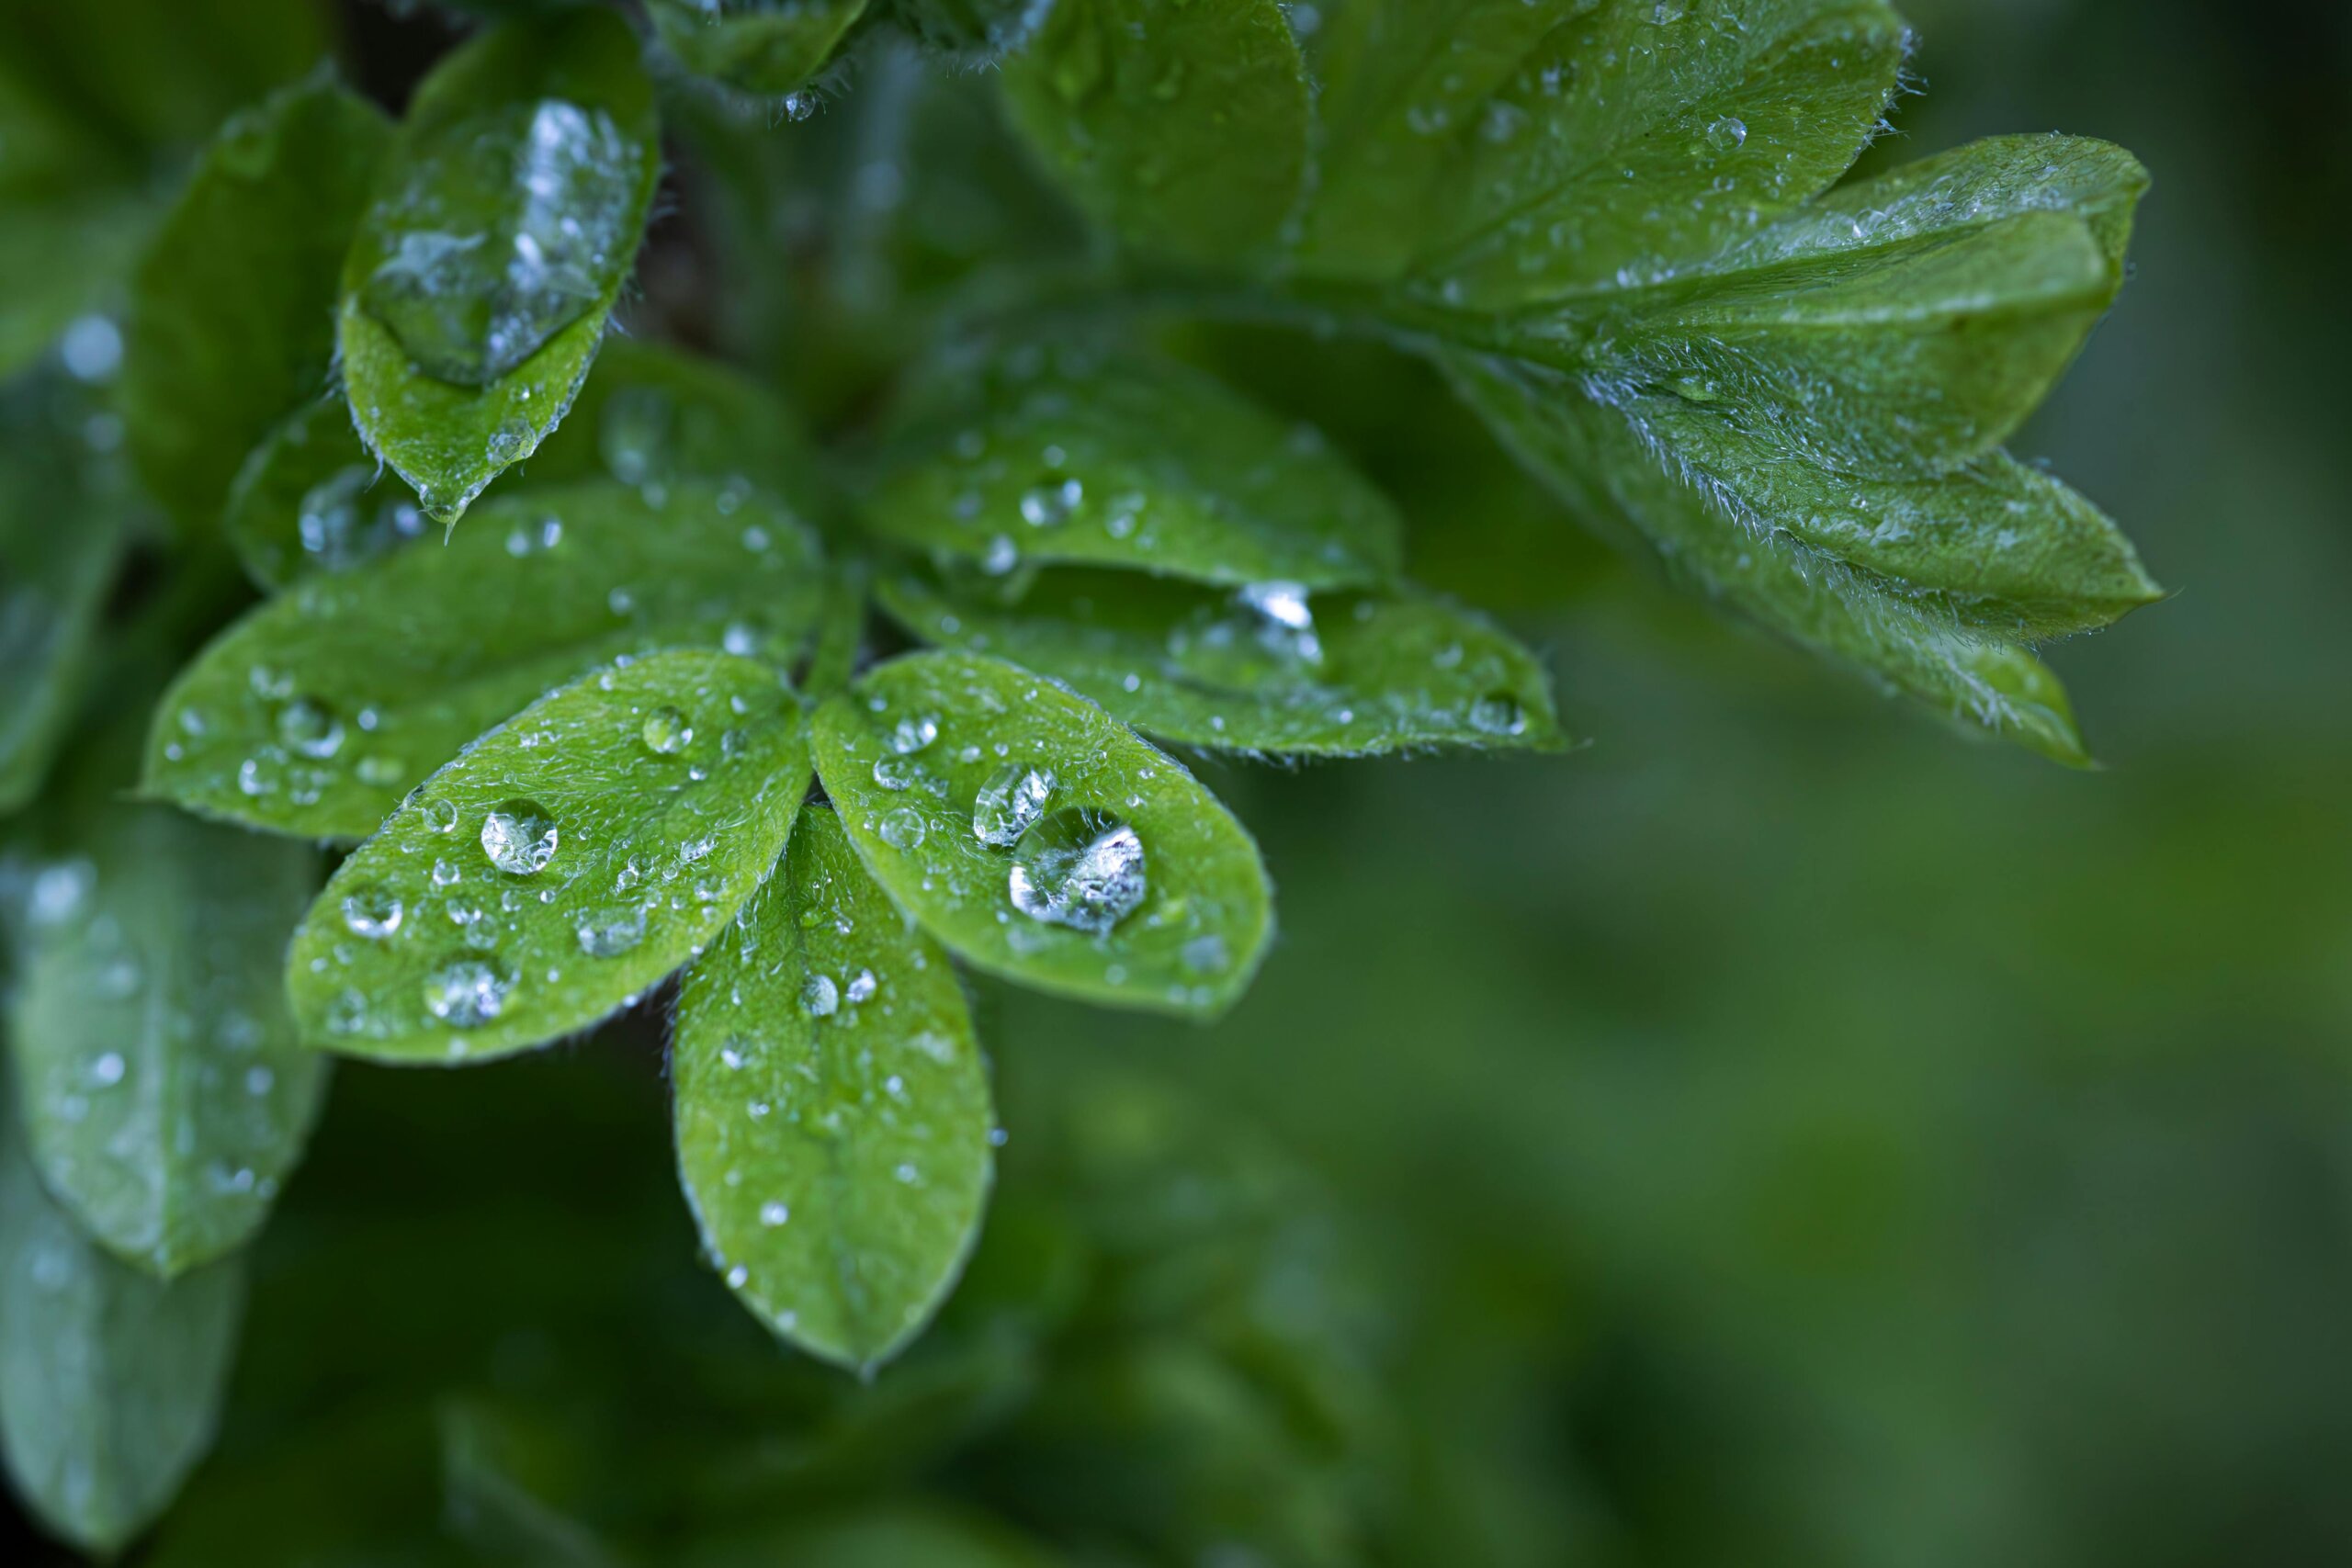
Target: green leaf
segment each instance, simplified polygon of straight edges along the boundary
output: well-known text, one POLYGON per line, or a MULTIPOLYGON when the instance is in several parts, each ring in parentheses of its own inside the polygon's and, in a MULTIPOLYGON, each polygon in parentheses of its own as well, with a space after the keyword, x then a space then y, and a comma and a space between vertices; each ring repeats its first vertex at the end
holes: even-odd
POLYGON ((701 952, 776 864, 808 783, 800 706, 773 666, 711 651, 662 651, 580 679, 516 714, 435 774, 336 873, 295 935, 287 978, 298 1024, 310 1043, 379 1060, 413 1063, 488 1059, 539 1045, 598 1022, 701 952))
POLYGON ((103 190, 75 197, 0 199, 0 378, 15 375, 50 348, 71 322, 106 308, 130 270, 155 218, 155 201, 141 194, 103 190))
POLYGON ((819 711, 814 730, 818 773, 869 871, 898 902, 960 958, 1029 987, 1103 1004, 1202 1016, 1221 1014, 1248 987, 1272 932, 1271 889, 1255 845, 1242 828, 1187 771, 1091 705, 1054 683, 994 659, 922 653, 882 664, 819 711))
POLYGON ((567 1505, 582 1500, 594 1480, 576 1436, 537 1411, 471 1399, 448 1399, 437 1409, 444 1494, 442 1512, 450 1531, 484 1561, 533 1568, 616 1568, 622 1560, 567 1505))
MULTIPOLYGON (((1850 510, 1854 480, 1786 461, 1758 463, 1729 425, 1694 426, 1688 407, 1672 399, 1603 402, 1570 383, 1500 361, 1463 355, 1448 361, 1458 389, 1523 461, 1585 517, 1623 528, 1698 588, 1792 641, 1850 665, 1965 727, 1978 728, 2067 764, 2087 764, 2088 754, 2058 680, 2017 643, 1964 621, 1952 599, 1855 566, 1788 531, 1793 518, 1824 537, 1839 509, 1869 521, 1903 503, 1926 535, 1916 553, 1934 559, 1937 531, 1949 529, 1956 544, 1941 555, 1962 574, 1980 565, 1999 570, 1997 528, 2012 500, 2045 506, 2044 527, 2082 504, 2027 470, 2002 467, 1981 484, 1969 474, 1917 486, 1883 485, 1850 510)), ((2113 556, 2094 554, 2087 579, 2067 551, 2044 543, 2054 597, 2103 582, 2129 595, 2132 573, 2115 570, 2113 556)), ((2058 597, 2067 615, 2097 615, 2100 605, 2058 597)))
POLYGON ((523 493, 484 506, 475 525, 444 545, 408 549, 339 575, 310 577, 232 626, 180 675, 157 710, 146 756, 144 791, 207 814, 308 837, 355 840, 370 832, 403 795, 476 736, 551 687, 621 657, 676 647, 726 648, 788 665, 801 658, 821 618, 827 587, 816 538, 792 513, 757 491, 682 484, 657 506, 637 491, 605 482, 523 493))
POLYGON ((321 73, 232 118, 216 136, 146 251, 133 281, 121 396, 133 457, 149 490, 189 533, 212 526, 243 457, 288 412, 323 387, 334 349, 333 318, 342 262, 390 130, 380 113, 321 73))
POLYGON ((300 1153, 324 1097, 326 1062, 296 1045, 281 982, 284 942, 317 887, 317 857, 307 846, 203 824, 162 807, 109 807, 94 818, 74 854, 51 862, 30 880, 9 1022, 19 1106, 43 1179, 94 1239, 147 1270, 167 1279, 240 1247, 256 1232, 300 1153))
POLYGON ((870 1369, 890 1359, 922 1330, 953 1285, 978 1235, 991 1177, 991 1106, 984 1065, 956 976, 944 951, 910 924, 865 871, 832 810, 811 807, 794 833, 784 868, 683 982, 672 1060, 680 1174, 709 1255, 753 1316, 809 1353, 851 1368, 870 1369))
POLYGON ((661 42, 691 72, 752 94, 782 96, 806 85, 828 62, 838 45, 865 11, 867 0, 649 0, 648 12, 661 42))
MULTIPOLYGON (((526 464, 502 474, 488 500, 603 476, 639 489, 657 506, 672 487, 694 480, 755 481, 812 517, 826 506, 816 457, 788 412, 769 391, 718 363, 618 336, 605 344, 564 423, 526 464)), ((423 514, 407 488, 386 479, 353 428, 348 408, 337 398, 307 406, 283 421, 248 457, 230 492, 225 525, 247 572, 263 587, 277 590, 311 572, 345 570, 383 555, 425 532, 423 514)))
POLYGON ((494 28, 451 54, 422 85, 382 169, 346 262, 337 330, 347 393, 362 438, 415 488, 428 513, 452 523, 496 473, 529 456, 560 420, 585 375, 633 261, 659 173, 659 123, 628 24, 600 6, 494 28))
POLYGON ((1352 756, 1432 748, 1556 750, 1564 745, 1544 670, 1533 655, 1482 619, 1425 594, 1286 596, 1272 602, 1120 573, 1048 572, 1014 605, 953 591, 909 571, 885 579, 879 602, 910 631, 930 642, 996 655, 1065 682, 1113 716, 1165 741, 1261 753, 1352 756))
POLYGON ((1300 198, 1308 165, 1310 96, 1296 44, 1277 0, 1058 0, 1023 51, 1003 62, 1003 90, 1012 120, 1088 212, 1123 239, 1185 261, 1231 261, 1270 250, 1300 198))
POLYGON ((43 374, 0 389, 0 813, 19 809, 38 792, 80 696, 84 678, 96 648, 99 619, 125 548, 128 521, 119 467, 90 446, 89 433, 112 430, 92 402, 61 378, 43 374))
POLYGON ((243 1293, 242 1264, 229 1258, 167 1284, 115 1259, 91 1242, 48 1197, 11 1132, 0 1140, 0 1441, 16 1490, 46 1529, 85 1550, 111 1554, 164 1510, 210 1442, 235 1347, 243 1293))
POLYGON ((1170 362, 1030 347, 1000 357, 977 373, 967 364, 942 365, 910 418, 901 463, 866 501, 865 516, 875 532, 906 545, 977 561, 984 574, 1005 577, 1023 564, 1092 563, 1231 585, 1280 581, 1314 589, 1376 585, 1401 570, 1403 523, 1393 505, 1307 426, 1287 426, 1204 374, 1170 362))
POLYGON ((952 1510, 910 1497, 799 1518, 764 1529, 747 1529, 696 1544, 682 1561, 684 1568, 768 1568, 782 1562, 799 1568, 1050 1568, 1061 1560, 1011 1531, 990 1515, 952 1510))
POLYGON ((1320 8, 1321 25, 1306 39, 1309 67, 1321 85, 1317 107, 1319 153, 1315 193, 1295 252, 1302 267, 1323 276, 1367 280, 1393 278, 1408 269, 1421 237, 1419 227, 1399 218, 1430 210, 1438 180, 1465 130, 1479 124, 1487 102, 1546 31, 1593 0, 1347 0, 1320 8))
POLYGON ((990 63, 1022 48, 1053 7, 1053 0, 887 0, 888 15, 931 51, 958 64, 976 66, 990 63))
POLYGON ((1426 291, 1447 305, 1484 310, 1645 281, 1677 263, 1709 254, 1830 185, 1850 164, 1885 111, 1908 43, 1908 31, 1882 0, 1678 0, 1663 9, 1652 0, 1606 0, 1546 37, 1510 83, 1454 133, 1455 146, 1413 271, 1426 291))

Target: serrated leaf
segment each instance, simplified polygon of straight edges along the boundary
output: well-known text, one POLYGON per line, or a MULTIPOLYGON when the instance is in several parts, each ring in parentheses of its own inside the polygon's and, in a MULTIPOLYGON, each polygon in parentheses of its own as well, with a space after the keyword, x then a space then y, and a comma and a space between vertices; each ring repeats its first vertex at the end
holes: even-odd
MULTIPOLYGON (((769 391, 725 367, 671 349, 617 337, 605 344, 565 421, 527 463, 501 475, 488 500, 604 476, 637 489, 657 505, 671 488, 696 479, 757 482, 808 516, 825 505, 815 456, 787 412, 769 391)), ((311 572, 347 571, 428 532, 413 495, 368 455, 340 397, 310 404, 286 419, 250 455, 231 489, 224 525, 247 571, 260 586, 277 590, 311 572)))
POLYGON ((1272 754, 1358 756, 1439 747, 1553 750, 1564 745, 1544 668, 1531 653, 1484 620, 1420 592, 1285 599, 1278 604, 1124 573, 1048 572, 1015 604, 952 591, 910 571, 886 577, 877 591, 881 604, 914 635, 937 644, 996 655, 1065 682, 1116 717, 1167 742, 1272 754))
POLYGON ((323 387, 334 349, 333 316, 344 258, 390 130, 380 112, 321 73, 232 118, 214 139, 144 254, 132 285, 121 393, 131 454, 149 490, 189 534, 213 525, 242 458, 286 413, 323 387))
POLYGON ((952 1287, 977 1236, 991 1178, 991 1106, 984 1065, 955 971, 944 951, 908 921, 859 863, 833 810, 810 807, 795 830, 783 869, 683 981, 672 1060, 680 1174, 709 1255, 752 1314, 786 1339, 825 1359, 864 1370, 891 1359, 922 1329, 952 1287))
POLYGON ((940 653, 907 656, 879 666, 820 710, 813 728, 818 773, 871 874, 931 932, 964 960, 1026 986, 1108 1005, 1211 1017, 1225 1011, 1249 985, 1272 931, 1271 889, 1253 840, 1189 772, 1087 701, 1042 678, 994 659, 940 653))
POLYGON ((1035 347, 1006 355, 977 374, 968 365, 943 366, 902 446, 907 456, 868 498, 865 513, 874 531, 902 544, 973 560, 989 575, 1005 576, 1023 564, 1092 563, 1232 585, 1282 581, 1312 590, 1379 584, 1401 570, 1403 524, 1391 502, 1307 427, 1286 425, 1204 374, 1170 362, 1035 347))
POLYGON ((1310 97, 1296 44, 1276 0, 1057 0, 1024 50, 1002 64, 1003 90, 1011 118, 1089 214, 1125 240, 1187 261, 1233 261, 1269 250, 1298 202, 1307 169, 1310 97))
POLYGON ((1460 355, 1446 361, 1458 388, 1523 461, 1586 518, 1617 524, 1699 588, 1792 641, 1849 664, 1962 725, 2002 736, 2056 761, 2081 766, 2090 760, 2060 683, 2029 651, 2004 637, 1965 623, 1948 600, 1849 564, 1786 533, 1808 503, 1834 511, 1850 481, 1787 465, 1759 472, 1726 460, 1732 446, 1672 446, 1673 435, 1645 421, 1641 408, 1599 402, 1563 379, 1541 379, 1503 361, 1460 355))
POLYGON ((326 1090, 325 1061, 296 1045, 282 994, 285 938, 317 889, 317 857, 307 846, 207 825, 162 807, 111 807, 95 817, 74 853, 51 861, 30 879, 8 1020, 19 1108, 42 1179, 94 1239, 148 1271, 167 1279, 240 1247, 256 1232, 304 1145, 326 1090))
POLYGON ((288 962, 288 992, 305 1039, 345 1054, 398 1063, 480 1061, 534 1047, 599 1022, 703 950, 776 864, 808 779, 801 707, 775 667, 718 652, 664 651, 581 678, 523 709, 435 773, 337 871, 297 932, 288 962))
POLYGON ((501 26, 456 51, 422 85, 383 166, 346 262, 337 330, 346 389, 362 438, 415 488, 428 513, 452 523, 496 473, 530 455, 560 420, 586 373, 634 258, 659 173, 659 123, 628 25, 600 6, 501 26))
POLYGON ((1453 129, 1458 151, 1438 186, 1442 197, 1412 270, 1428 294, 1450 305, 1482 310, 1645 281, 1679 262, 1705 254, 1829 186, 1851 163, 1878 122, 1894 90, 1909 34, 1883 0, 1606 0, 1555 30, 1469 123, 1453 129))
POLYGON ((197 811, 306 837, 354 840, 369 833, 404 794, 475 737, 550 688, 620 657, 675 647, 726 648, 788 665, 802 657, 823 613, 827 585, 814 534, 763 493, 701 483, 680 485, 658 506, 639 491, 605 481, 524 493, 491 503, 447 544, 408 549, 345 573, 308 578, 237 622, 184 670, 158 708, 147 751, 143 789, 197 811))
POLYGON ((85 435, 97 411, 75 388, 54 376, 36 376, 0 389, 0 814, 20 808, 39 791, 58 743, 71 720, 96 641, 100 615, 124 551, 128 522, 119 467, 91 449, 85 435))
POLYGON ((865 11, 867 0, 648 0, 647 11, 660 40, 689 71, 755 95, 783 96, 802 87, 826 65, 844 36, 865 11))
POLYGON ((1408 268, 1422 235, 1399 215, 1427 211, 1438 179, 1461 135, 1480 123, 1488 99, 1549 29, 1593 0, 1345 0, 1320 10, 1320 25, 1305 39, 1309 66, 1321 85, 1317 103, 1319 155, 1315 190, 1295 251, 1302 268, 1319 275, 1371 281, 1396 277, 1408 268))
POLYGON ((44 1529, 86 1551, 112 1553, 164 1511, 210 1443, 235 1346, 243 1297, 242 1263, 232 1258, 167 1283, 107 1256, 50 1200, 12 1132, 0 1136, 0 1441, 15 1487, 44 1529))

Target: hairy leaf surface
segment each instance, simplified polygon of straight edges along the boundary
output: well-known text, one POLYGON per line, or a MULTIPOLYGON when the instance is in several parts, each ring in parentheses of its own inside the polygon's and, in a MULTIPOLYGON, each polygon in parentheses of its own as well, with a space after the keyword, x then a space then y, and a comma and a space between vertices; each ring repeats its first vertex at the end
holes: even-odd
POLYGON ((800 705, 773 666, 717 652, 675 649, 587 675, 522 710, 433 775, 335 874, 296 934, 286 974, 297 1020, 309 1043, 388 1062, 431 1063, 486 1059, 540 1045, 602 1021, 703 950, 776 864, 808 780, 800 705))
POLYGON ((380 112, 321 73, 233 118, 216 136, 146 252, 133 281, 121 396, 133 456, 149 490, 189 533, 213 526, 242 458, 284 415, 323 389, 334 346, 333 321, 342 264, 390 130, 380 112))
POLYGON ((929 931, 967 962, 1027 986, 1105 1004, 1213 1017, 1232 1004, 1252 977, 1272 930, 1271 887, 1252 840, 1191 773, 1094 705, 1052 682, 994 659, 939 653, 907 656, 878 667, 819 711, 814 729, 818 773, 870 873, 929 931))
POLYGON ((296 1045, 281 985, 285 939, 317 889, 317 855, 306 846, 198 822, 166 808, 112 806, 93 817, 74 855, 48 863, 30 880, 8 1018, 18 1104, 43 1180, 95 1240, 149 1271, 167 1279, 241 1246, 256 1232, 304 1145, 326 1089, 326 1062, 296 1045))
POLYGON ((915 635, 933 643, 1001 657, 1067 683, 1114 716, 1163 740, 1211 748, 1280 754, 1352 756, 1432 748, 1555 750, 1564 744, 1544 670, 1530 652, 1481 618, 1419 592, 1285 599, 1271 607, 1260 598, 1105 572, 1048 572, 1014 605, 953 591, 913 572, 885 578, 878 589, 881 603, 915 635))
POLYGON ((236 1344, 243 1295, 242 1263, 228 1258, 167 1283, 116 1259, 89 1240, 46 1192, 12 1131, 0 1136, 0 1443, 15 1489, 47 1529, 85 1550, 107 1554, 118 1550, 164 1510, 210 1442, 236 1344))
POLYGON ((1281 581, 1311 589, 1377 585, 1396 576, 1402 558, 1402 522, 1391 502, 1306 427, 1287 426, 1202 373, 1169 362, 1032 348, 1007 355, 976 375, 968 365, 942 367, 939 379, 904 441, 910 456, 867 501, 866 516, 876 532, 901 543, 973 560, 983 574, 1005 577, 1025 563, 1085 562, 1234 585, 1281 581))
POLYGON ((683 483, 658 504, 608 480, 522 494, 490 504, 447 545, 407 549, 345 573, 309 578, 235 623, 181 674, 158 709, 148 749, 144 789, 201 812, 308 837, 353 840, 369 833, 403 795, 476 736, 550 688, 619 657, 674 647, 724 648, 788 665, 802 656, 823 611, 826 585, 815 536, 786 509, 756 491, 683 483))
POLYGON ((865 10, 866 0, 649 0, 648 14, 662 42, 688 70, 752 94, 781 96, 800 88, 826 66, 835 48, 865 10))
POLYGON ((634 259, 659 172, 659 127, 633 33, 617 16, 598 6, 499 27, 452 53, 422 85, 382 168, 345 264, 337 327, 347 394, 362 438, 415 488, 428 513, 452 523, 496 473, 529 456, 562 418, 587 371, 634 259))
POLYGON ((889 1359, 925 1325, 953 1283, 977 1235, 989 1184, 991 1108, 985 1069, 956 973, 944 949, 908 921, 861 864, 832 810, 810 807, 797 826, 782 869, 684 980, 672 1062, 680 1172, 710 1257, 760 1322, 811 1353, 854 1369, 889 1359))

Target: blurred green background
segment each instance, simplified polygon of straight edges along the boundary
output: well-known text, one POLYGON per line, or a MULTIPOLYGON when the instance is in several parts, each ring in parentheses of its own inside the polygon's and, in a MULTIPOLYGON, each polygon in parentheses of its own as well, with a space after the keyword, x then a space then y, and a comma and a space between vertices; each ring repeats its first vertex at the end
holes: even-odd
POLYGON ((1467 422, 1401 427, 1387 367, 1222 337, 1199 349, 1351 440, 1415 510, 1418 573, 1507 610, 1549 649, 1566 713, 1592 746, 1546 761, 1430 761, 1283 772, 1211 762, 1204 774, 1260 835, 1281 889, 1284 936, 1248 1001, 1214 1031, 1129 1020, 986 987, 979 997, 1012 1139, 988 1243, 941 1329, 869 1390, 786 1360, 701 1268, 669 1170, 664 1093, 652 1027, 462 1076, 344 1068, 309 1160, 259 1249, 245 1350, 220 1448, 142 1559, 158 1562, 609 1562, 600 1540, 700 1542, 695 1562, 1031 1562, 1012 1530, 1075 1562, 1791 1565, 2339 1563, 2352 1561, 2352 414, 2344 256, 2352 242, 2352 9, 2338 0, 1908 0, 1922 85, 1873 162, 1999 131, 2059 129, 2125 143, 2156 173, 2122 303, 2022 444, 2122 519, 2177 599, 2054 653, 2108 771, 2081 776, 1951 735, 1612 566, 1506 475, 1467 422), (1332 407, 1335 364, 1365 404, 1332 407))

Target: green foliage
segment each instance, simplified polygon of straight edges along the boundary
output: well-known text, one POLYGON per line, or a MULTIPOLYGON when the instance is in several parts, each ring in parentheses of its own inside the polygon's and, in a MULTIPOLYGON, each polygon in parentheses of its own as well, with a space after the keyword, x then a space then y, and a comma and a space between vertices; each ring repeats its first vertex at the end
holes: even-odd
MULTIPOLYGON (((2104 627, 2162 592, 2099 508, 2005 449, 2116 298, 2144 170, 2118 148, 2064 137, 1997 139, 1840 184, 1887 114, 1911 35, 1879 0, 650 0, 508 5, 429 67, 395 126, 336 81, 311 7, 105 4, 0 22, 0 805, 11 823, 8 1038, 22 1131, 0 1407, 18 1483, 61 1535, 111 1550, 155 1516, 206 1442, 238 1310, 235 1263, 300 1153, 334 1054, 386 1064, 479 1064, 594 1031, 678 976, 671 1055, 675 1172, 712 1268, 746 1313, 663 1328, 709 1350, 626 1391, 713 1427, 707 1447, 616 1479, 616 1438, 519 1382, 414 1409, 400 1391, 322 1442, 255 1449, 220 1495, 288 1496, 282 1556, 443 1561, 1048 1561, 1031 1541, 888 1487, 986 1438, 991 1456, 956 1484, 1090 1560, 1363 1562, 1408 1438, 1351 1394, 1374 1357, 1320 1294, 1276 1273, 1310 1251, 1283 1224, 1314 1204, 1203 1114, 1084 1071, 1002 1116, 959 968, 1057 998, 1206 1022, 1241 1000, 1272 945, 1272 887, 1253 838, 1167 745, 1254 759, 1566 750, 1545 659, 1453 592, 1537 608, 1589 586, 1548 500, 1704 596, 1946 716, 2072 764, 2090 755, 2041 643, 2104 627), (145 729, 141 803, 109 803, 51 758, 118 717, 145 729), (1041 1152, 982 1232, 999 1156, 1034 1131, 1041 1152), (777 1343, 886 1381, 857 1393, 773 1354, 777 1343), (316 899, 312 848, 349 847, 316 899)), ((547 1322, 572 1297, 621 1322, 679 1311, 624 1289, 657 1225, 525 1235, 472 1184, 460 1205, 547 1322)), ((228 1501, 167 1529, 158 1562, 245 1551, 228 1501)), ((421 1272, 418 1236, 375 1224, 335 1266, 421 1272)), ((386 1356, 488 1355, 427 1322, 386 1356)), ((308 1387, 298 1345, 264 1378, 308 1387)))

